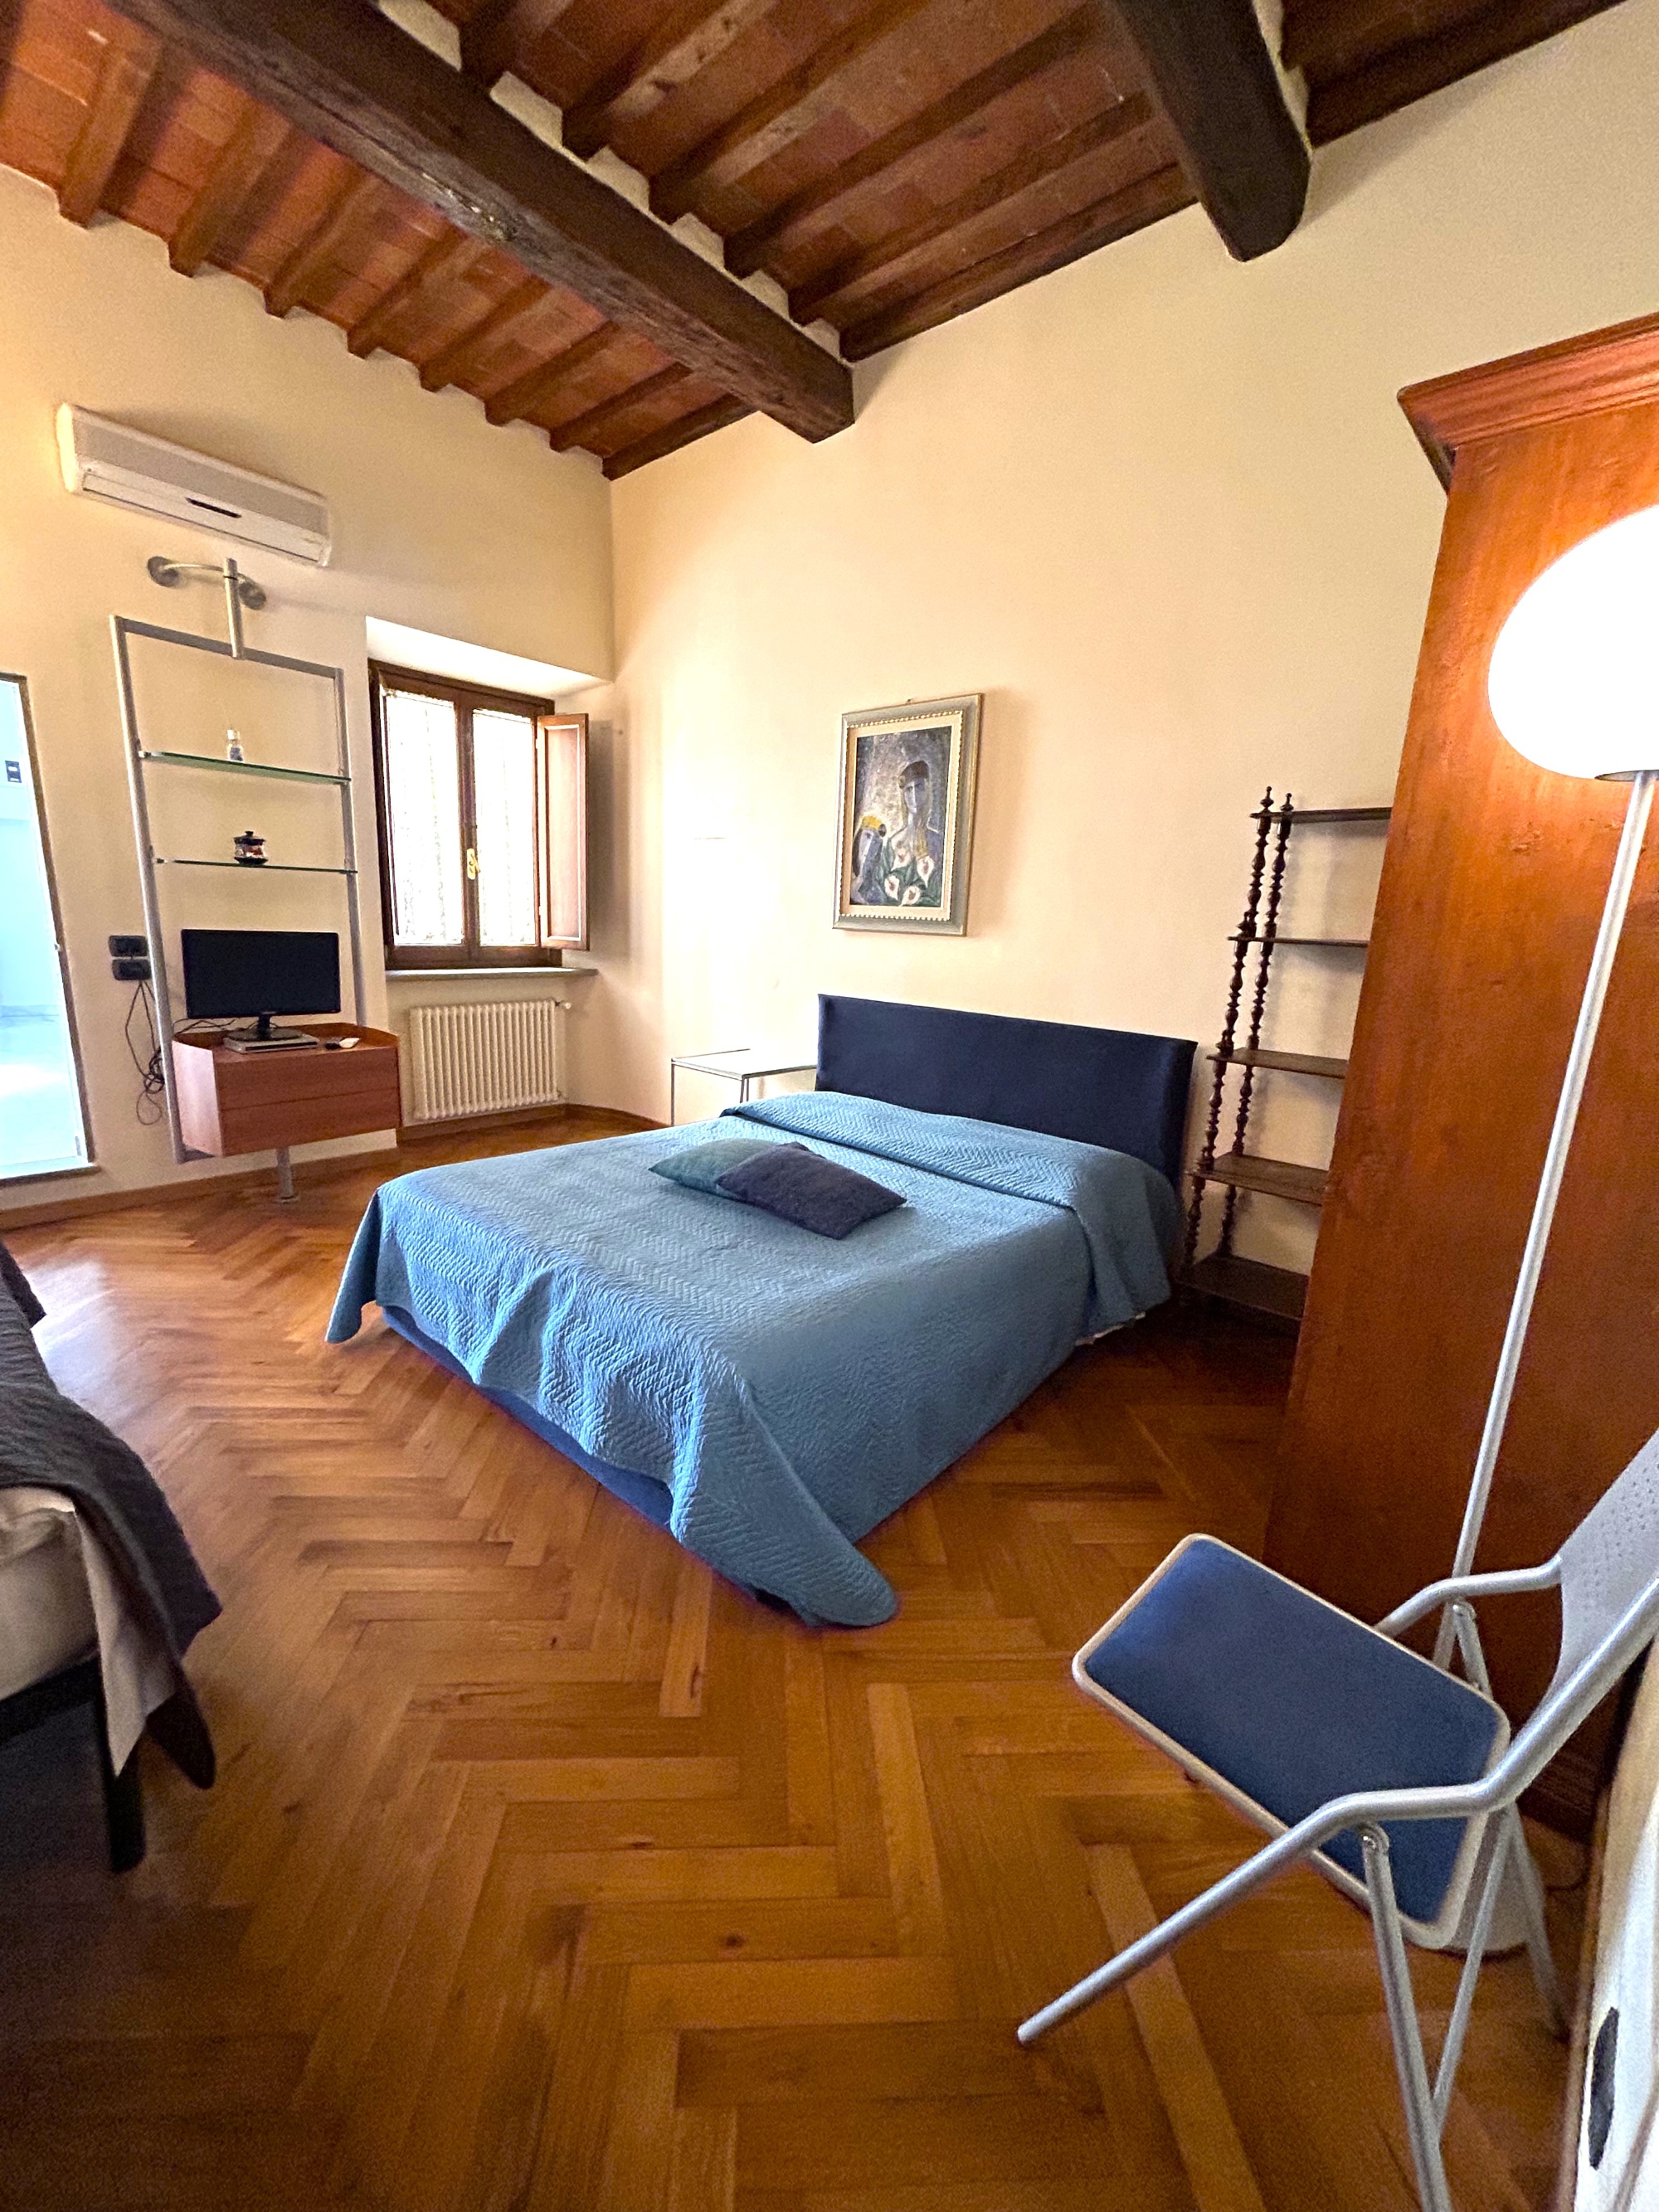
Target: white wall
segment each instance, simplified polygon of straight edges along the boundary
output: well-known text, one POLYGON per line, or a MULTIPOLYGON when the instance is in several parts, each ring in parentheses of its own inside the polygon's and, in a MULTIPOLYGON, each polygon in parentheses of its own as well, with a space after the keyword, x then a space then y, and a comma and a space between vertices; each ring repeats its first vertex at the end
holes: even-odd
MULTIPOLYGON (((620 674, 596 750, 596 953, 605 970, 581 1036, 583 1093, 597 1102, 665 1115, 667 1052, 726 1043, 811 1041, 814 994, 823 988, 1215 1038, 1247 871, 1250 810, 1268 782, 1311 805, 1386 799, 1393 782, 1443 501, 1394 398, 1404 383, 1659 307, 1659 0, 1629 0, 1606 15, 1319 154, 1310 219, 1284 249, 1246 268, 1231 262, 1195 209, 900 348, 862 368, 855 427, 816 448, 753 419, 621 482, 614 500, 620 674), (843 710, 979 689, 987 694, 969 934, 922 945, 831 929, 839 717, 843 710)), ((1356 991, 1343 957, 1287 955, 1279 1041, 1340 1050, 1356 991)), ((1364 915, 1376 858, 1353 840, 1296 884, 1293 917, 1341 932, 1364 915)), ((1333 1102, 1315 1085, 1280 1080, 1261 1147, 1322 1158, 1333 1102)), ((1305 1257, 1311 1223, 1263 1202, 1249 1237, 1265 1256, 1305 1257)))
MULTIPOLYGON (((130 990, 109 978, 106 935, 143 928, 109 632, 111 613, 222 635, 222 603, 206 585, 163 593, 144 574, 149 555, 211 560, 222 550, 203 533, 130 515, 64 490, 53 441, 53 409, 64 399, 325 495, 334 509, 337 550, 327 570, 232 548, 271 595, 269 611, 247 617, 252 643, 347 668, 371 978, 369 1019, 383 1018, 364 624, 373 616, 562 665, 608 674, 611 666, 610 496, 598 465, 585 454, 558 457, 528 428, 490 428, 476 400, 422 392, 412 368, 386 356, 353 361, 338 330, 301 313, 276 324, 250 287, 216 271, 189 281, 169 271, 162 243, 114 221, 82 231, 60 219, 46 189, 0 170, 0 668, 28 679, 100 1174, 58 1188, 78 1194, 215 1170, 173 1168, 164 1132, 140 1127, 132 1113, 136 1081, 120 1033, 130 990)), ((181 658, 146 680, 155 720, 222 747, 225 723, 289 758, 328 743, 328 726, 289 679, 249 678, 232 695, 230 670, 184 668, 181 658)), ((329 828, 312 794, 192 771, 167 792, 165 831, 181 843, 251 825, 322 857, 329 828)), ((168 921, 339 927, 335 891, 315 880, 198 878, 169 899, 168 921)), ((25 1183, 0 1188, 0 1208, 40 1203, 55 1187, 25 1183)))

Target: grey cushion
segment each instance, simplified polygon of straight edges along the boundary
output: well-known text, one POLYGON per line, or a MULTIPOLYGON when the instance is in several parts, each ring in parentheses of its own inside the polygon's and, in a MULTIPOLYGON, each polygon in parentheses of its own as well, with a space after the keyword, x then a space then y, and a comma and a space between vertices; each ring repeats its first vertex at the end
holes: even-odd
POLYGON ((740 1165, 757 1153, 775 1148, 769 1141, 735 1139, 714 1140, 681 1149, 653 1164, 652 1172, 677 1185, 716 1195, 719 1177, 740 1165))
POLYGON ((801 1146, 773 1144, 761 1146, 753 1157, 719 1177, 716 1190, 822 1236, 840 1240, 866 1221, 899 1207, 905 1202, 898 1194, 801 1146))

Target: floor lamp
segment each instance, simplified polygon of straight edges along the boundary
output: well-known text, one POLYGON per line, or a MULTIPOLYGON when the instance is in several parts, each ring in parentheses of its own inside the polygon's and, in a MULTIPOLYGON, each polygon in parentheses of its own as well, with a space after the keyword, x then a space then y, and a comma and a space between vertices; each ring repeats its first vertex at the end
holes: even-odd
MULTIPOLYGON (((1452 1573, 1463 1576, 1473 1569, 1558 1199, 1659 774, 1659 506, 1632 514, 1581 541, 1541 574, 1516 603, 1498 635, 1489 668, 1488 696, 1496 723, 1508 742, 1538 767, 1561 774, 1629 784, 1626 815, 1565 1072, 1476 1460, 1452 1573)), ((1442 1618, 1435 1656, 1443 1667, 1449 1662, 1456 1627, 1449 1608, 1442 1618)))

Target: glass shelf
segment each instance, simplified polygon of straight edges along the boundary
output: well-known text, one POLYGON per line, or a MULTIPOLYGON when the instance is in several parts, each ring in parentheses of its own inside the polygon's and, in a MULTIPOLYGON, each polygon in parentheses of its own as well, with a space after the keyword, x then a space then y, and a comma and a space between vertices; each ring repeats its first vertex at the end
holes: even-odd
POLYGON ((355 869, 336 866, 266 862, 251 863, 232 860, 151 854, 155 866, 182 866, 237 870, 250 874, 266 872, 304 872, 355 877, 358 872, 355 869))
POLYGON ((340 775, 249 762, 236 762, 213 756, 204 756, 161 750, 142 749, 140 757, 147 761, 172 765, 181 765, 313 784, 341 786, 349 780, 340 775))

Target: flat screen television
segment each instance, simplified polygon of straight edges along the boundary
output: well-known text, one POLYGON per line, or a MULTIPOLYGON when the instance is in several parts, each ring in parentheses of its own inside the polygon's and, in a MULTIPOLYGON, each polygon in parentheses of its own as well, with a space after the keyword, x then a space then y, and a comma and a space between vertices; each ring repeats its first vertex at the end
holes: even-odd
POLYGON ((260 1037, 270 1037, 271 1016, 337 1012, 341 1008, 338 936, 332 933, 198 929, 184 928, 180 934, 187 1016, 193 1019, 257 1018, 260 1037))

